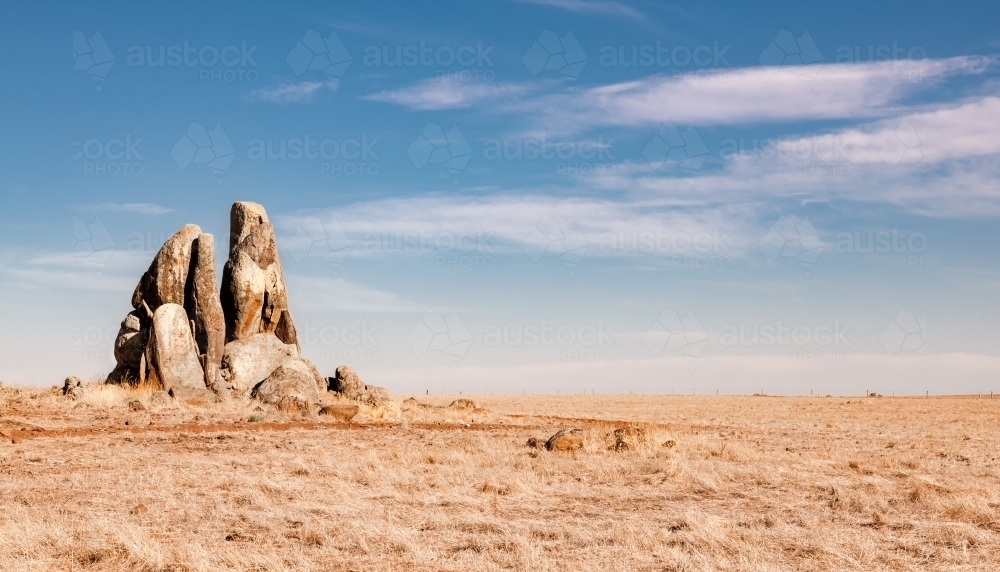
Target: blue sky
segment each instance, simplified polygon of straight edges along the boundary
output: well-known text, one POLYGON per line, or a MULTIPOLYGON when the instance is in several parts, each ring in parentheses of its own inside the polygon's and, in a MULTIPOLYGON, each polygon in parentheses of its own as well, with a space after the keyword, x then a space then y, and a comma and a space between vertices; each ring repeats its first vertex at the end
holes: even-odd
POLYGON ((236 199, 264 203, 274 222, 304 354, 326 372, 349 362, 370 382, 401 392, 627 392, 912 393, 998 390, 1000 169, 997 8, 989 5, 911 3, 880 7, 854 2, 818 7, 790 3, 628 3, 609 0, 534 0, 472 3, 321 3, 287 6, 265 3, 154 6, 47 3, 8 7, 0 28, 3 75, 0 153, 0 307, 4 313, 0 380, 49 385, 70 374, 101 377, 113 368, 112 342, 136 281, 166 237, 189 221, 225 240, 229 205, 236 199))

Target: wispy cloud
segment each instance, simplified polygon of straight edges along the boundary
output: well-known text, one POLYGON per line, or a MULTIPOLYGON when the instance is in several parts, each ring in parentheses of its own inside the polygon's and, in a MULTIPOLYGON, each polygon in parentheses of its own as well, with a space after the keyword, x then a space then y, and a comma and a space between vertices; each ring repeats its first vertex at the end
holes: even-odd
POLYGON ((485 197, 455 197, 439 196, 388 199, 362 202, 318 214, 275 216, 279 231, 279 242, 308 228, 310 220, 318 218, 330 228, 341 228, 352 243, 351 257, 423 256, 441 254, 523 255, 536 246, 537 240, 551 240, 584 249, 589 257, 666 257, 708 249, 727 256, 740 257, 750 250, 752 244, 744 238, 749 213, 740 206, 706 207, 700 204, 698 210, 687 210, 670 200, 624 201, 508 194, 485 197))
POLYGON ((258 89, 250 93, 246 98, 251 101, 259 101, 279 103, 309 103, 321 90, 337 91, 339 87, 339 80, 330 80, 325 82, 307 81, 295 83, 290 83, 258 89))
POLYGON ((841 119, 865 119, 904 113, 903 98, 923 91, 952 76, 982 73, 994 65, 994 59, 978 57, 957 57, 948 59, 890 61, 871 64, 830 64, 791 68, 755 67, 720 71, 714 74, 676 77, 656 75, 632 81, 585 89, 561 86, 557 92, 535 93, 561 84, 478 84, 446 78, 423 81, 403 89, 371 95, 368 99, 393 103, 415 109, 439 109, 479 107, 485 111, 507 115, 534 131, 565 135, 603 126, 644 127, 666 123, 702 125, 729 125, 841 119))
POLYGON ((609 0, 517 0, 524 3, 550 6, 578 13, 584 13, 626 18, 637 21, 644 21, 648 17, 640 11, 626 4, 609 0))
POLYGON ((1000 98, 993 96, 957 103, 950 103, 815 135, 785 136, 773 140, 727 141, 725 149, 712 150, 716 167, 687 173, 641 162, 626 162, 582 182, 599 188, 647 196, 661 196, 692 204, 712 204, 720 200, 771 200, 778 198, 805 200, 845 200, 888 203, 910 212, 933 217, 965 218, 1000 215, 1000 142, 992 135, 1000 130, 1000 98))
POLYGON ((584 90, 545 95, 519 103, 518 107, 552 129, 565 132, 603 125, 636 127, 662 123, 706 125, 725 125, 875 117, 898 112, 903 97, 935 85, 948 76, 980 73, 994 62, 986 58, 959 57, 939 60, 902 61, 867 64, 835 64, 811 66, 808 75, 801 69, 747 68, 705 76, 688 76, 680 77, 656 76, 584 90))
POLYGON ((130 213, 151 216, 163 215, 174 211, 173 209, 150 203, 109 203, 104 203, 85 205, 82 207, 89 211, 101 212, 130 213))
POLYGON ((383 91, 363 97, 363 99, 396 104, 415 110, 434 110, 464 108, 491 103, 500 100, 508 101, 521 98, 538 87, 534 85, 522 83, 467 82, 449 76, 423 80, 411 86, 399 90, 383 91))
POLYGON ((995 137, 1000 128, 1000 97, 990 96, 956 105, 951 104, 924 111, 907 114, 859 127, 782 142, 779 150, 790 156, 796 148, 815 150, 825 149, 830 153, 836 153, 853 163, 877 163, 900 164, 922 162, 932 163, 1000 153, 1000 138, 995 137))

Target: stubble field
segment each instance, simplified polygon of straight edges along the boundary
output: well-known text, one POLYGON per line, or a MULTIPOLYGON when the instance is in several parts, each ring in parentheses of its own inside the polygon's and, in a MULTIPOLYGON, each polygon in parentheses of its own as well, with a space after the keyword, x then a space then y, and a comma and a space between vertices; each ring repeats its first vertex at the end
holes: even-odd
POLYGON ((476 396, 480 409, 447 407, 458 396, 421 396, 402 403, 402 419, 379 419, 365 411, 349 424, 244 406, 149 405, 150 393, 107 387, 72 399, 52 390, 0 388, 0 570, 268 570, 746 570, 995 570, 1000 568, 1000 399, 696 397, 644 396, 476 396), (525 446, 529 437, 545 438, 569 426, 583 429, 584 445, 579 451, 557 452, 525 446))

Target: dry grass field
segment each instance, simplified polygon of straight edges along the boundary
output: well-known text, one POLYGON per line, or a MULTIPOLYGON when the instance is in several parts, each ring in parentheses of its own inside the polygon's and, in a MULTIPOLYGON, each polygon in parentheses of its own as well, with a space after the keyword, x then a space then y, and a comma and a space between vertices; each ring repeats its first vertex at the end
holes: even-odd
POLYGON ((477 396, 480 410, 448 408, 455 396, 422 396, 403 404, 401 420, 385 420, 363 414, 349 425, 320 417, 297 417, 248 405, 204 407, 148 404, 150 394, 106 387, 72 399, 52 390, 0 389, 0 570, 138 570, 295 570, 686 570, 1000 570, 1000 399, 830 398, 587 396, 477 396), (582 428, 585 440, 581 451, 551 452, 525 446, 529 437, 545 438, 566 427, 582 428))

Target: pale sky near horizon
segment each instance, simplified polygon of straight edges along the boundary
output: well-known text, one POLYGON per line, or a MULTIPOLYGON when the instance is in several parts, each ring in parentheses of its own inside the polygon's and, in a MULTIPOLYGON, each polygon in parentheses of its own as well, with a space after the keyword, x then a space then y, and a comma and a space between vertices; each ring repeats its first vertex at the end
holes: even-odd
POLYGON ((225 252, 229 207, 235 199, 261 202, 275 224, 289 293, 304 352, 328 376, 341 362, 353 365, 365 380, 397 392, 669 392, 809 394, 1000 392, 1000 226, 1000 35, 996 5, 916 2, 875 8, 869 3, 664 3, 605 0, 528 0, 472 3, 245 3, 87 6, 62 1, 7 6, 2 22, 0 113, 0 293, 0 382, 52 386, 68 375, 102 377, 114 367, 111 346, 135 284, 164 240, 187 222, 216 234, 218 252, 225 252))

